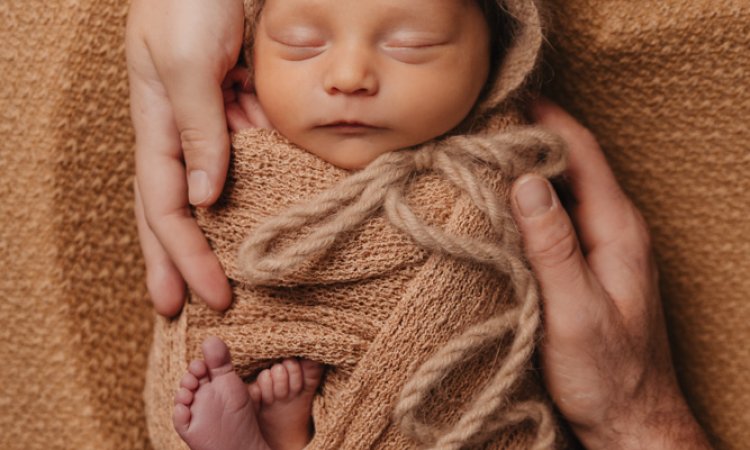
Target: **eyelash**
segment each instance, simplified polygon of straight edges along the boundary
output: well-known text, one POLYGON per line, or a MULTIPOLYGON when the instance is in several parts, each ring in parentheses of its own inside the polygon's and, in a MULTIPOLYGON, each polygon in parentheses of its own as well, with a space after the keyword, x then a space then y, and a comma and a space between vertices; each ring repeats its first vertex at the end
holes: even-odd
POLYGON ((386 48, 400 48, 419 49, 423 49, 435 47, 443 45, 440 43, 423 43, 401 42, 403 43, 395 42, 397 43, 384 44, 383 46, 386 48))
MULTIPOLYGON (((383 44, 380 47, 384 53, 399 61, 410 64, 425 62, 429 55, 429 51, 443 46, 443 43, 419 43, 395 42, 397 43, 383 44)), ((326 44, 315 45, 316 43, 307 44, 277 41, 286 51, 288 59, 294 61, 300 61, 313 58, 326 51, 326 44)))

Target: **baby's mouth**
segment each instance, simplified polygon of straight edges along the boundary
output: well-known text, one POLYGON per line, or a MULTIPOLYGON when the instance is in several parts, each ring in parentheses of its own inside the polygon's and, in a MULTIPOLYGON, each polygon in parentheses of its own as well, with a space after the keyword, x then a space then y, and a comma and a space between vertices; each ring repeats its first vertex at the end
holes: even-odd
POLYGON ((381 127, 358 121, 345 121, 335 121, 319 126, 320 128, 343 134, 360 134, 374 131, 382 129, 381 127))

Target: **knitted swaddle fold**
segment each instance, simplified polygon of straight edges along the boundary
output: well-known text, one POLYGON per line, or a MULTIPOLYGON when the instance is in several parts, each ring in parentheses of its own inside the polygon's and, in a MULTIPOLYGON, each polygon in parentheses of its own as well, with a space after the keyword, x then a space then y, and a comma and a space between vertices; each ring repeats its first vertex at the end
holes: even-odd
MULTIPOLYGON (((511 273, 502 273, 490 257, 482 262, 428 247, 391 222, 382 206, 339 230, 328 248, 313 252, 294 269, 258 287, 244 278, 238 251, 245 238, 262 238, 263 228, 299 205, 320 205, 315 199, 367 175, 367 170, 353 174, 332 166, 287 142, 279 134, 265 130, 247 130, 234 137, 235 150, 226 193, 217 206, 196 215, 232 280, 236 303, 224 314, 215 313, 198 301, 190 300, 178 320, 158 323, 148 380, 147 399, 152 437, 159 448, 183 448, 170 426, 171 402, 167 400, 189 360, 199 355, 199 343, 210 334, 226 340, 240 375, 249 378, 278 358, 300 356, 330 365, 312 412, 317 431, 308 449, 411 448, 427 445, 439 448, 473 448, 486 441, 487 448, 546 448, 555 437, 548 404, 529 360, 538 326, 538 304, 530 277, 522 283, 511 273), (519 286, 531 297, 517 299, 519 286), (519 333, 521 321, 528 326, 519 333)), ((546 142, 507 159, 517 165, 505 164, 502 171, 470 151, 447 157, 459 165, 436 164, 465 137, 457 136, 424 148, 432 157, 414 157, 419 151, 405 150, 383 159, 387 166, 397 160, 408 161, 400 188, 404 202, 423 225, 451 236, 501 243, 501 251, 521 261, 516 229, 507 226, 507 190, 517 174, 530 170, 550 175, 561 170, 560 153, 546 142), (488 198, 493 192, 495 224, 475 199, 488 198), (468 168, 483 187, 460 186, 465 172, 468 168), (454 167, 457 178, 450 182, 450 167, 454 167), (497 223, 506 226, 499 235, 497 223)), ((267 250, 272 253, 305 241, 316 232, 314 225, 301 223, 286 229, 267 250)))
POLYGON ((242 282, 259 285, 277 284, 301 265, 322 257, 342 237, 382 209, 391 224, 412 238, 417 245, 431 252, 446 254, 461 260, 483 264, 508 277, 517 306, 472 327, 450 340, 423 364, 403 388, 394 416, 406 434, 437 449, 458 449, 491 435, 509 424, 529 420, 538 424, 537 437, 532 448, 549 448, 555 442, 550 410, 540 402, 528 401, 519 405, 506 405, 509 396, 535 348, 535 335, 540 322, 539 299, 529 271, 518 253, 519 243, 513 220, 496 192, 481 179, 478 166, 493 171, 494 177, 507 182, 531 170, 548 177, 559 175, 564 167, 564 156, 560 139, 537 128, 528 127, 508 130, 493 136, 454 136, 411 149, 383 155, 367 167, 310 200, 300 203, 269 219, 256 228, 240 247, 238 260, 242 282), (416 412, 450 371, 462 368, 474 353, 498 342, 505 334, 514 334, 504 362, 451 430, 441 431, 417 419, 416 412), (438 172, 462 191, 485 216, 495 234, 491 240, 446 233, 418 218, 403 197, 413 176, 426 169, 438 172), (270 251, 271 243, 303 226, 316 224, 310 233, 287 247, 270 251))

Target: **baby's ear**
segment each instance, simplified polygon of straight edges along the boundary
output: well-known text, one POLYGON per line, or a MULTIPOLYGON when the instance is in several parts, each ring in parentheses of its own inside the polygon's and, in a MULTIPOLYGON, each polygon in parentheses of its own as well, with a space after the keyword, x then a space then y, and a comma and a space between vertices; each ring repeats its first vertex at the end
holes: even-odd
POLYGON ((272 129, 273 127, 266 115, 255 93, 240 92, 238 97, 239 105, 252 127, 257 128, 272 129))
POLYGON ((228 128, 235 133, 248 128, 266 128, 270 129, 271 125, 261 107, 255 94, 249 68, 242 66, 237 66, 229 72, 222 83, 222 87, 228 128))

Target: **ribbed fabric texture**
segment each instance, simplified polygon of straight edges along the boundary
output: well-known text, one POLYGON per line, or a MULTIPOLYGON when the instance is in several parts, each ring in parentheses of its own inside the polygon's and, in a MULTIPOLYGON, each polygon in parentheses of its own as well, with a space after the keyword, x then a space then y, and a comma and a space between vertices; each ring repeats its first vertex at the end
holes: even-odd
POLYGON ((127 103, 128 93, 123 38, 127 7, 125 0, 88 0, 45 2, 2 0, 0 4, 0 253, 0 446, 3 450, 68 449, 114 450, 150 448, 145 426, 142 393, 152 325, 152 308, 145 298, 144 271, 132 213, 133 139, 127 103))
POLYGON ((550 8, 554 15, 552 48, 547 56, 558 80, 547 90, 587 124, 598 138, 620 181, 644 214, 650 225, 661 275, 661 286, 677 373, 689 402, 719 449, 746 449, 750 440, 750 245, 750 13, 750 2, 745 0, 637 1, 554 0, 550 8))
MULTIPOLYGON (((219 206, 198 213, 199 222, 234 282, 235 304, 224 316, 211 311, 197 299, 192 299, 176 322, 158 321, 146 392, 151 435, 157 448, 183 448, 171 425, 172 394, 190 359, 199 356, 201 340, 210 335, 220 336, 229 346, 241 376, 249 378, 277 358, 299 356, 320 361, 330 366, 314 406, 315 436, 307 449, 395 449, 418 448, 417 443, 401 434, 391 415, 404 383, 419 365, 452 337, 498 311, 507 311, 517 305, 506 279, 484 265, 463 262, 443 254, 426 253, 378 213, 344 237, 318 261, 273 283, 282 287, 255 287, 244 281, 237 264, 237 248, 263 220, 334 185, 349 174, 292 145, 277 134, 263 130, 247 130, 234 138, 235 151, 225 196, 219 206)), ((428 170, 415 179, 407 193, 408 204, 430 224, 455 234, 488 238, 494 235, 486 216, 443 178, 428 170)), ((454 423, 489 377, 498 369, 508 345, 496 345, 486 348, 448 376, 422 410, 431 424, 444 425, 454 423)), ((532 422, 497 432, 483 448, 530 448, 536 433, 532 422)), ((512 400, 546 400, 539 380, 529 364, 512 400)), ((495 178, 492 184, 500 198, 506 198, 512 180, 495 178)), ((304 227, 285 241, 303 239, 309 231, 304 227)), ((520 255, 520 248, 508 249, 520 255)))

